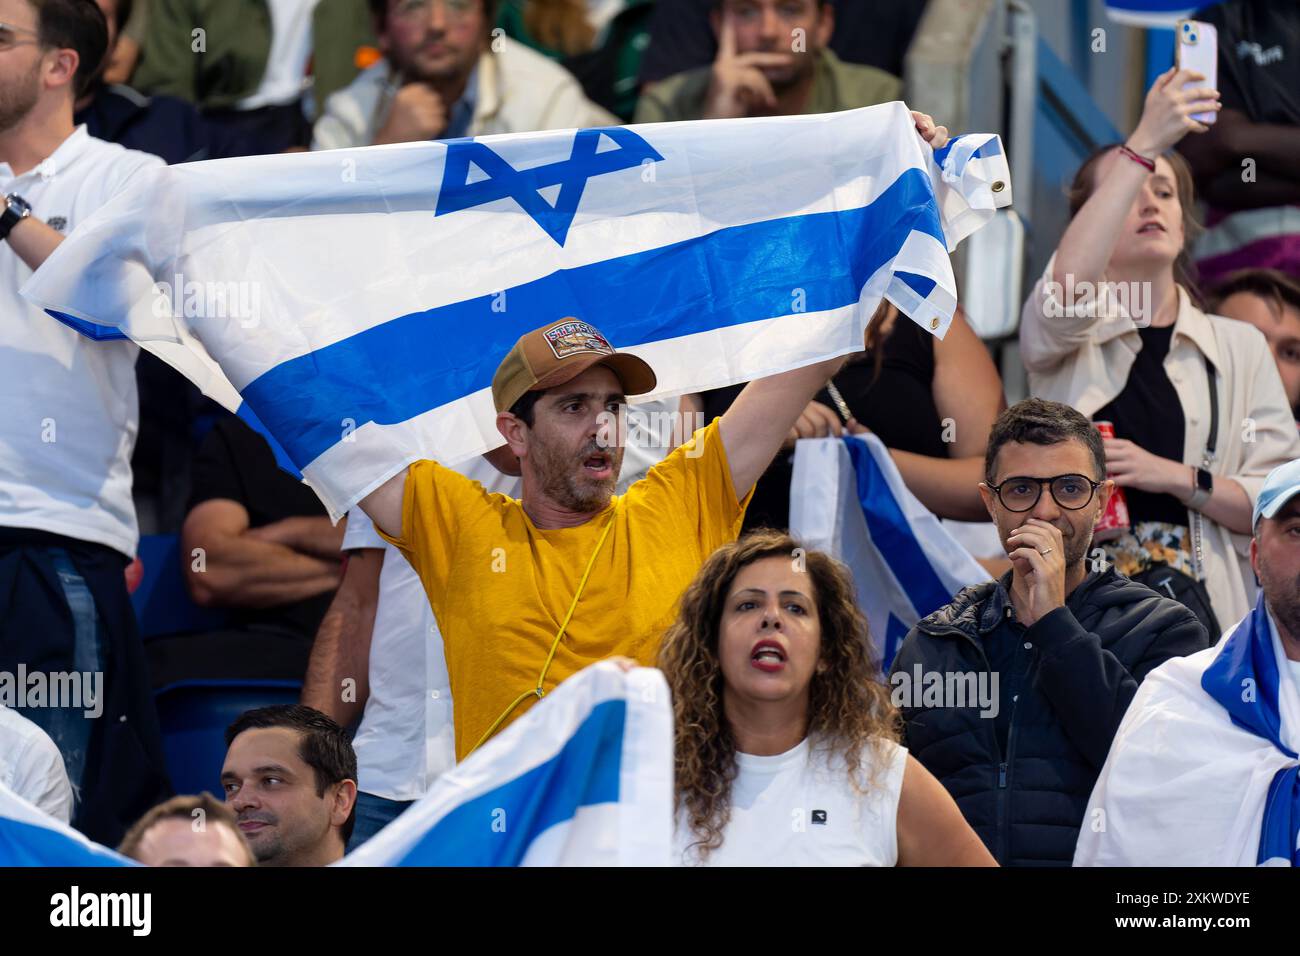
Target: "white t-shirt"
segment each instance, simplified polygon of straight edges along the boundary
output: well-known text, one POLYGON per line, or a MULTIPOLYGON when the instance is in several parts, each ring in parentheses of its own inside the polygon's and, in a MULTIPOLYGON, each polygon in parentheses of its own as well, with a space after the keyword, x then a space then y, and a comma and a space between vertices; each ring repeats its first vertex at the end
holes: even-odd
POLYGON ((51 738, 37 725, 11 709, 0 704, 0 783, 47 814, 64 823, 70 823, 73 806, 73 793, 61 754, 51 738))
MULTIPOLYGON (((369 658, 369 696, 353 744, 358 763, 359 790, 392 800, 410 801, 422 797, 441 773, 455 765, 451 692, 440 633, 420 578, 398 550, 381 539, 370 520, 359 508, 350 511, 342 549, 384 549, 385 555, 379 579, 379 593, 369 658)), ((517 496, 520 479, 504 476, 484 460, 477 457, 455 469, 492 491, 517 496)))
MULTIPOLYGON (((830 756, 823 747, 812 748, 808 738, 789 751, 772 757, 737 753, 738 773, 732 785, 731 818, 724 831, 722 845, 708 854, 702 866, 893 866, 897 864, 897 813, 907 754, 906 748, 887 741, 864 754, 862 778, 866 783, 862 793, 855 789, 841 756, 830 756)), ((679 810, 676 829, 674 858, 684 865, 702 865, 690 845, 698 839, 690 829, 684 812, 679 810)))
POLYGON ((265 72, 255 92, 237 103, 236 109, 250 110, 267 106, 288 104, 298 99, 307 85, 306 72, 313 48, 312 25, 314 10, 320 0, 268 0, 271 18, 272 38, 265 72))
MULTIPOLYGON (((106 545, 128 556, 134 555, 138 536, 133 500, 130 458, 138 426, 138 402, 134 367, 139 349, 126 340, 92 341, 45 314, 18 294, 31 272, 6 242, 0 242, 0 409, 0 526, 38 529, 106 545)), ((16 192, 32 205, 33 215, 66 234, 120 191, 133 175, 163 163, 159 158, 90 137, 84 125, 77 128, 45 161, 17 178, 8 163, 0 163, 0 193, 16 192)))

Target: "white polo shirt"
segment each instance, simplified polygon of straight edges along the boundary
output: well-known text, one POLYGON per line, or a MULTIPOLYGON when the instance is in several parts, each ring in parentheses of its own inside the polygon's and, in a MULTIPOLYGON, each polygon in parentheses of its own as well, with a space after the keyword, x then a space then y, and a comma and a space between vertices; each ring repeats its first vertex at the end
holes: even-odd
POLYGON ((64 823, 70 823, 73 807, 73 793, 61 754, 51 738, 37 725, 11 709, 0 704, 0 784, 51 816, 64 823))
MULTIPOLYGON (((0 242, 0 409, 0 526, 39 529, 108 546, 128 556, 134 555, 138 534, 132 495, 130 459, 138 426, 138 404, 134 366, 139 349, 125 340, 93 341, 68 328, 22 298, 18 291, 32 273, 6 242, 0 242)), ((0 193, 16 193, 31 203, 34 215, 66 235, 121 190, 131 177, 148 168, 164 165, 159 158, 91 137, 82 124, 41 164, 16 178, 9 164, 0 162, 0 193)))

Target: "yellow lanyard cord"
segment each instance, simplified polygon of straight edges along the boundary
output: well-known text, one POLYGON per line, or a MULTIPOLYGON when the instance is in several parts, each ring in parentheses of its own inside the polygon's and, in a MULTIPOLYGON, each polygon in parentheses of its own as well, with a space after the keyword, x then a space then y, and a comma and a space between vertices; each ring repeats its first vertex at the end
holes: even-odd
POLYGON ((592 553, 564 619, 554 637, 548 655, 540 673, 536 687, 519 695, 493 723, 469 752, 467 756, 475 751, 490 737, 494 734, 506 718, 510 716, 521 703, 530 696, 544 697, 543 684, 564 633, 574 613, 597 556, 614 522, 615 514, 611 514, 592 553))

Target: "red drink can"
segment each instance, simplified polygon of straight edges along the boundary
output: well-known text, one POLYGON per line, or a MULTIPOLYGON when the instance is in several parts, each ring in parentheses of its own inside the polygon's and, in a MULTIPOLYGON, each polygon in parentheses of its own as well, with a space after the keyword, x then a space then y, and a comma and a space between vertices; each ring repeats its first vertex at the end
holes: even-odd
MULTIPOLYGON (((1130 530, 1131 520, 1124 491, 1120 486, 1115 486, 1106 508, 1102 511, 1094 528, 1093 541, 1103 542, 1115 539, 1130 530)), ((1115 435, 1113 423, 1106 421, 1095 421, 1094 426, 1104 439, 1113 439, 1115 435)))

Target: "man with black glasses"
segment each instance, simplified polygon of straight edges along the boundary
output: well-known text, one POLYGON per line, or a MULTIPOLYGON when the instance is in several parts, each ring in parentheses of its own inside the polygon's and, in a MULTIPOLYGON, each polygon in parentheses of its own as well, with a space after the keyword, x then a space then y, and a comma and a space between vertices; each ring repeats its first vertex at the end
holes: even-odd
POLYGON ((1068 405, 1031 398, 1005 410, 995 423, 988 442, 982 496, 1013 566, 1001 580, 963 589, 950 604, 916 624, 901 645, 890 679, 903 710, 906 746, 949 790, 967 819, 1001 865, 1070 865, 1081 825, 1105 826, 1105 820, 1083 820, 1089 796, 1123 715, 1144 676, 1167 659, 1206 649, 1210 637, 1188 608, 1104 566, 1101 552, 1090 553, 1093 527, 1112 493, 1101 438, 1090 422, 1068 405))

